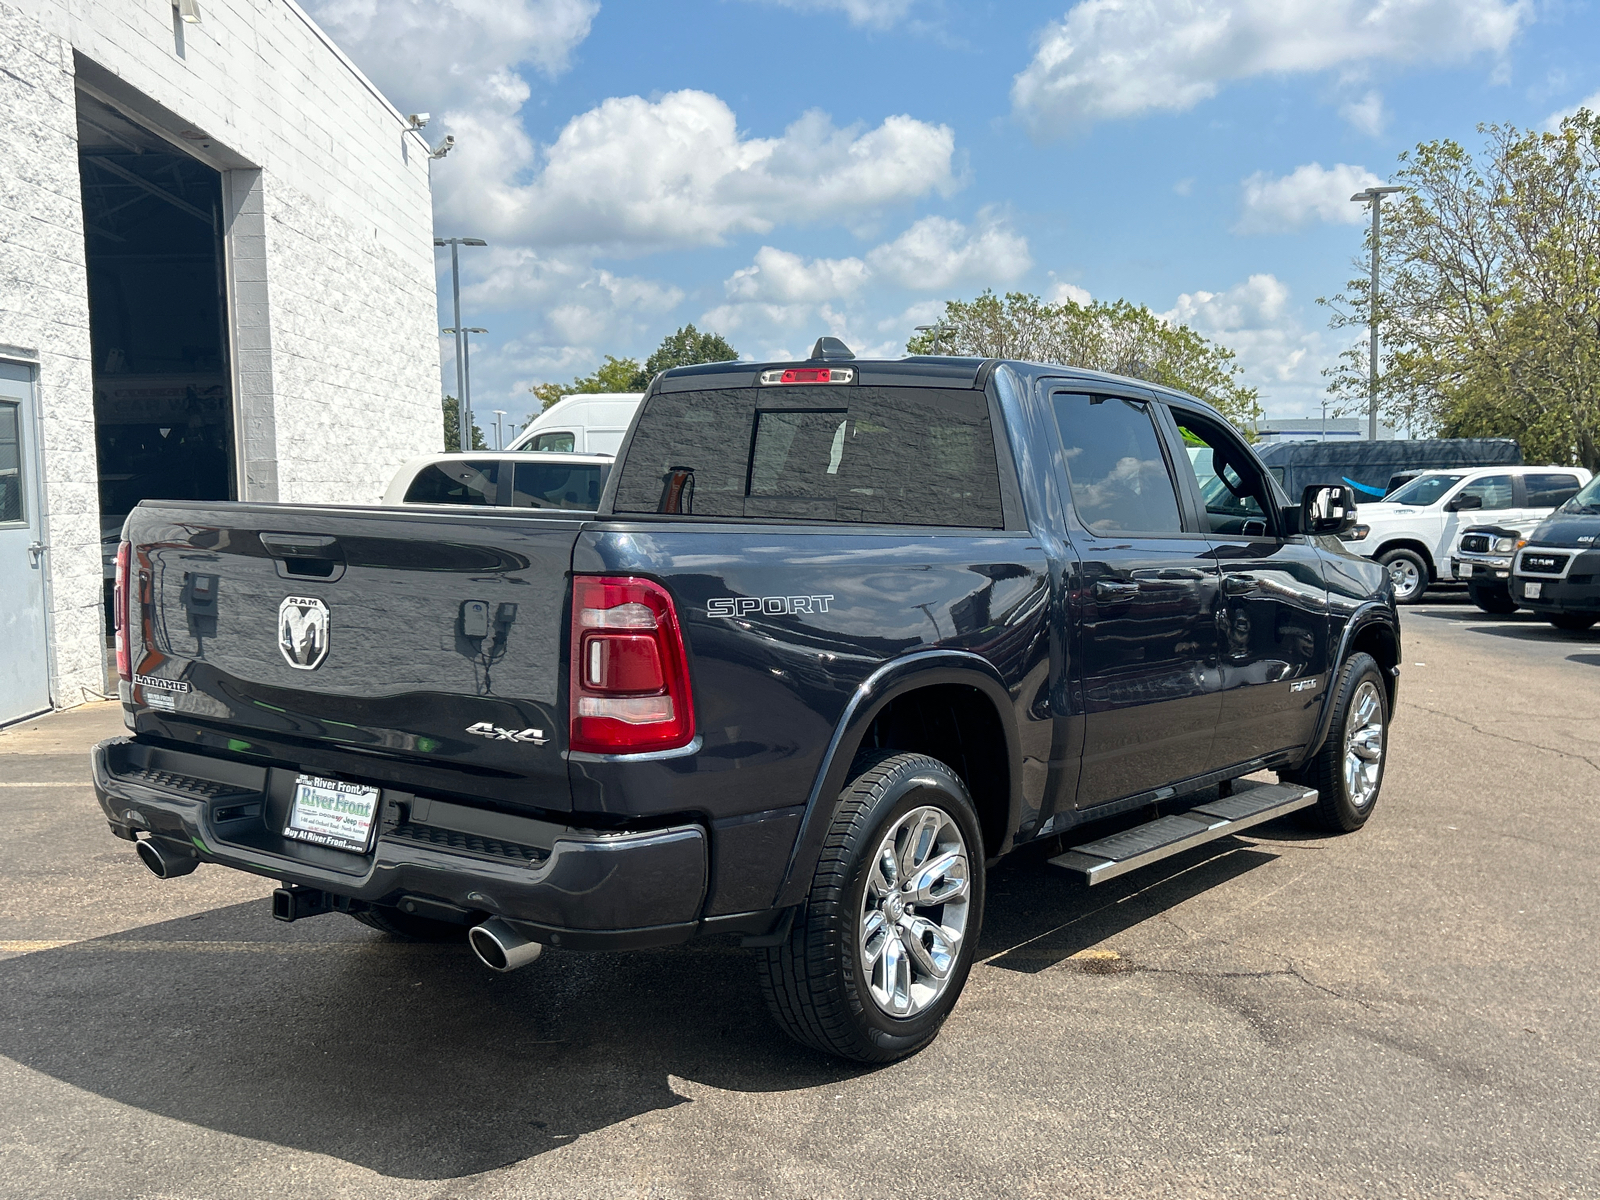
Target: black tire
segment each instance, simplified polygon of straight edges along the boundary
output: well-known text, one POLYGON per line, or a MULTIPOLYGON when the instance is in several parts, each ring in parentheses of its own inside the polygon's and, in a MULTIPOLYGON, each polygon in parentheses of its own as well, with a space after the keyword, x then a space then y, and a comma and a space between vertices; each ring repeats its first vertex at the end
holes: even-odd
POLYGON ((466 942, 469 926, 406 913, 392 906, 376 906, 368 910, 350 914, 356 921, 403 941, 437 943, 466 942))
POLYGON ((1547 618, 1554 627, 1560 630, 1572 632, 1581 632, 1590 629, 1600 620, 1600 616, 1573 612, 1558 612, 1547 614, 1547 618))
POLYGON ((1471 601, 1484 612, 1495 615, 1508 615, 1516 612, 1519 606, 1506 587, 1482 587, 1474 585, 1468 587, 1471 601))
POLYGON ((1415 604, 1427 591, 1431 578, 1430 570, 1425 559, 1415 551, 1403 547, 1385 551, 1376 560, 1388 569, 1397 604, 1415 604))
MULTIPOLYGON (((981 929, 984 894, 983 841, 974 806, 961 779, 947 765, 924 755, 897 753, 865 760, 841 795, 805 902, 785 943, 757 952, 761 989, 774 1019, 795 1041, 826 1053, 864 1063, 886 1063, 905 1057, 929 1045, 958 999, 971 967, 981 929), (966 892, 963 934, 942 988, 925 1008, 904 1017, 891 1015, 873 996, 874 976, 857 955, 878 849, 900 822, 926 808, 938 809, 964 840, 966 892)), ((935 925, 955 919, 940 905, 935 925)))
POLYGON ((1305 811, 1305 821, 1312 826, 1330 832, 1353 832, 1365 824, 1378 804, 1387 756, 1389 719, 1388 694, 1380 666, 1371 656, 1358 652, 1348 658, 1337 675, 1333 717, 1326 741, 1311 761, 1288 778, 1300 785, 1317 788, 1320 798, 1316 806, 1305 811), (1346 781, 1345 762, 1352 731, 1352 719, 1358 712, 1354 703, 1358 694, 1371 695, 1362 686, 1370 683, 1375 689, 1381 734, 1375 781, 1363 803, 1354 798, 1346 781))

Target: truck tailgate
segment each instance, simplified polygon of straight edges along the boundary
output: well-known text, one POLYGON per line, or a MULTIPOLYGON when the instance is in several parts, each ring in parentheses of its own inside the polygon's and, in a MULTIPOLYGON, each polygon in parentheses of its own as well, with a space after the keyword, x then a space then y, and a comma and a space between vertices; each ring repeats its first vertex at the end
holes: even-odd
POLYGON ((560 678, 568 570, 581 519, 529 514, 157 502, 144 504, 129 519, 126 536, 133 542, 134 601, 130 625, 138 731, 421 789, 433 786, 531 809, 570 810, 560 678))

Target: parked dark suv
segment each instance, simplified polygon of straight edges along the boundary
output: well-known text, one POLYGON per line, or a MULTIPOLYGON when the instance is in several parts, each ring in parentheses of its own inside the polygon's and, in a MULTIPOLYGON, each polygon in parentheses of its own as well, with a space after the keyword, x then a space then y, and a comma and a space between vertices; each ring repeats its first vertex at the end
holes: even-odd
POLYGON ((1015 846, 1051 838, 1057 863, 1097 883, 1210 839, 1298 810, 1327 831, 1354 831, 1371 817, 1381 786, 1401 648, 1385 569, 1342 548, 1354 501, 1347 487, 1316 487, 1291 504, 1234 428, 1194 398, 1131 380, 1040 364, 928 357, 863 362, 826 338, 803 363, 719 363, 669 371, 652 381, 595 513, 152 502, 131 514, 120 554, 118 664, 130 736, 95 749, 95 783, 110 824, 164 878, 213 862, 282 880, 273 913, 285 921, 336 910, 401 937, 467 937, 485 963, 511 970, 550 945, 573 949, 659 946, 714 932, 744 936, 776 1020, 799 1041, 855 1060, 890 1061, 930 1042, 962 990, 982 928, 986 869, 1015 846), (1234 783, 1266 768, 1283 784, 1234 783))
POLYGON ((1600 618, 1600 476, 1596 477, 1536 527, 1516 554, 1512 572, 1511 595, 1514 600, 1540 614, 1561 630, 1580 631, 1593 627, 1600 618))

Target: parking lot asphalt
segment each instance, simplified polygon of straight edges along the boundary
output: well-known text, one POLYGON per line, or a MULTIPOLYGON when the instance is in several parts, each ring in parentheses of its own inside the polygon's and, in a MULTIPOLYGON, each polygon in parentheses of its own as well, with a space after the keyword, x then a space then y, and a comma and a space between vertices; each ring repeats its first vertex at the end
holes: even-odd
POLYGON ((981 961, 942 1036, 921 1055, 883 1069, 853 1068, 790 1045, 765 1016, 747 952, 723 943, 620 956, 554 952, 511 976, 492 975, 463 948, 395 944, 338 914, 283 926, 269 918, 270 882, 209 866, 177 881, 156 881, 107 830, 87 783, 87 747, 122 728, 115 705, 97 705, 0 731, 0 1197, 373 1197, 1336 1196, 1589 1197, 1600 1194, 1600 632, 1565 634, 1527 616, 1486 617, 1449 594, 1406 611, 1401 697, 1381 804, 1365 831, 1331 839, 1279 822, 1090 889, 1029 852, 993 872, 981 961))

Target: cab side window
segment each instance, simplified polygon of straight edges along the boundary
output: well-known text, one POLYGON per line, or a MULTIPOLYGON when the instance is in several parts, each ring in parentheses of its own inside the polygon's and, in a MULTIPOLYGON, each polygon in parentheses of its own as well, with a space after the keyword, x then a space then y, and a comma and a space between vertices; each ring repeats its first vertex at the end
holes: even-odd
POLYGON ((557 431, 559 432, 544 433, 537 435, 527 449, 536 452, 550 452, 567 453, 574 452, 575 436, 572 431, 557 431))
POLYGON ((1178 533, 1182 527, 1175 486, 1148 406, 1142 402, 1085 394, 1057 393, 1052 398, 1075 510, 1080 520, 1092 533, 1109 536, 1127 533, 1178 533))
POLYGON ((1559 506, 1576 494, 1580 486, 1577 476, 1569 474, 1529 474, 1524 477, 1528 508, 1553 508, 1559 506))
POLYGON ((1500 475, 1479 478, 1463 486, 1455 498, 1458 503, 1463 497, 1476 496, 1482 501, 1478 507, 1485 511, 1510 509, 1514 506, 1512 477, 1508 475, 1500 475))
POLYGON ((1272 493, 1269 483, 1237 440, 1210 422, 1175 409, 1173 413, 1183 439, 1185 459, 1195 478, 1204 506, 1208 532, 1240 536, 1266 536, 1271 530, 1272 493))

